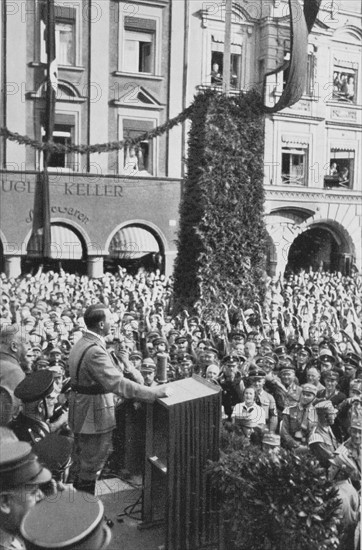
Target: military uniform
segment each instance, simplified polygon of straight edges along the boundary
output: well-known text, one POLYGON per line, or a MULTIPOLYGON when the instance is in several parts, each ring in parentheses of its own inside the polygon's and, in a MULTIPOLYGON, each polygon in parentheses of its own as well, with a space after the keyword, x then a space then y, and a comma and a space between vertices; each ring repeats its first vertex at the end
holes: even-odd
POLYGON ((259 391, 261 392, 256 393, 256 397, 255 399, 256 403, 262 407, 265 413, 266 423, 268 427, 269 431, 274 432, 276 431, 278 423, 278 419, 275 399, 273 396, 264 390, 259 391))
POLYGON ((75 454, 79 469, 79 479, 75 484, 78 489, 93 493, 96 480, 105 463, 110 450, 112 439, 112 431, 116 427, 115 410, 115 394, 130 399, 153 402, 159 395, 154 390, 126 379, 108 352, 103 338, 90 331, 85 333, 81 339, 77 341, 70 353, 69 360, 69 369, 72 390, 69 401, 69 424, 75 435, 75 454))
POLYGON ((104 508, 100 499, 91 499, 84 493, 66 490, 60 493, 58 498, 49 505, 47 501, 42 501, 29 511, 23 520, 21 527, 21 533, 25 541, 27 550, 70 550, 104 550, 108 547, 111 540, 111 533, 104 520, 104 508))
MULTIPOLYGON (((41 465, 29 444, 25 442, 13 441, 2 442, 0 450, 0 492, 5 493, 11 493, 14 491, 25 490, 25 487, 32 486, 37 486, 49 482, 51 478, 51 472, 41 465)), ((0 510, 0 519, 1 523, 0 534, 0 550, 25 550, 22 538, 13 532, 14 528, 20 529, 20 525, 16 524, 21 521, 20 511, 18 507, 16 514, 12 519, 12 528, 10 533, 6 529, 6 523, 7 519, 0 510)), ((21 501, 25 503, 25 492, 21 501)), ((22 513, 25 513, 25 508, 22 513)))
POLYGON ((20 412, 16 418, 12 421, 10 423, 8 427, 14 432, 20 441, 25 441, 31 444, 38 442, 50 433, 50 429, 47 423, 27 416, 20 412))
POLYGON ((284 410, 280 431, 281 438, 285 446, 290 449, 298 447, 301 444, 306 444, 310 433, 317 423, 317 417, 315 409, 312 405, 305 407, 303 407, 299 404, 288 407, 284 410), (294 437, 300 433, 299 441, 294 437))
MULTIPOLYGON (((24 403, 35 403, 44 400, 54 391, 54 382, 52 373, 46 370, 41 370, 27 376, 16 388, 14 393, 16 397, 24 403)), ((46 421, 25 414, 21 411, 18 416, 9 424, 9 428, 13 430, 17 436, 21 441, 26 441, 32 444, 39 441, 50 433, 50 428, 46 421)), ((45 403, 45 410, 47 416, 47 407, 45 403)))
POLYGON ((338 446, 338 442, 330 426, 324 426, 318 425, 314 428, 313 428, 308 440, 308 444, 311 450, 315 455, 323 467, 329 468, 329 459, 333 457, 334 452, 338 446))

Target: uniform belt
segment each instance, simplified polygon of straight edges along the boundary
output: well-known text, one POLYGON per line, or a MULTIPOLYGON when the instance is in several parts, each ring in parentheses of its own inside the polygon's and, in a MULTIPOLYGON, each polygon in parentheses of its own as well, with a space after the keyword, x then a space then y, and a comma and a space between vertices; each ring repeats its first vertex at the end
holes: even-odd
POLYGON ((73 384, 75 385, 71 385, 71 389, 76 393, 88 395, 92 395, 105 394, 112 393, 102 387, 103 386, 98 385, 88 386, 84 386, 73 384))

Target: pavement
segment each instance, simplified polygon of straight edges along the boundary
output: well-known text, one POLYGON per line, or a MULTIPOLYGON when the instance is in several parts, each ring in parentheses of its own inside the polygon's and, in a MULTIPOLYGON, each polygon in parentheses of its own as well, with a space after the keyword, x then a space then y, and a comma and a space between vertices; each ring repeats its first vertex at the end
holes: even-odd
POLYGON ((114 523, 112 530, 112 539, 108 550, 164 550, 165 536, 164 527, 161 526, 144 529, 142 529, 141 513, 142 511, 142 480, 141 476, 136 476, 125 481, 118 478, 103 479, 97 482, 96 491, 98 496, 104 504, 106 517, 114 523))

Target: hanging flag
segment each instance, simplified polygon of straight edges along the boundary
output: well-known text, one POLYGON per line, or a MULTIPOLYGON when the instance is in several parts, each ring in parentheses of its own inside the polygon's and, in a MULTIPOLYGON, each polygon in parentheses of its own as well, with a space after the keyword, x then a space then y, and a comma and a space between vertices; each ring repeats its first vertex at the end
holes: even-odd
MULTIPOLYGON (((46 97, 46 103, 44 124, 45 130, 45 144, 52 141, 54 127, 56 98, 58 83, 58 72, 56 58, 55 27, 55 13, 54 0, 43 0, 41 7, 41 17, 45 25, 45 38, 47 58, 47 74, 46 97)), ((29 244, 28 251, 32 253, 37 253, 46 258, 50 258, 51 252, 51 235, 50 212, 49 182, 48 165, 50 154, 48 151, 44 151, 44 168, 42 173, 37 176, 36 187, 34 201, 34 216, 33 221, 32 236, 29 244)))
POLYGON ((283 64, 275 70, 266 74, 264 78, 264 98, 267 91, 267 78, 289 68, 287 80, 281 96, 275 105, 271 107, 264 105, 264 111, 267 113, 275 113, 298 102, 305 91, 307 74, 308 46, 308 36, 316 20, 320 5, 321 0, 304 0, 303 10, 300 0, 289 0, 290 16, 290 40, 291 48, 289 61, 283 64))

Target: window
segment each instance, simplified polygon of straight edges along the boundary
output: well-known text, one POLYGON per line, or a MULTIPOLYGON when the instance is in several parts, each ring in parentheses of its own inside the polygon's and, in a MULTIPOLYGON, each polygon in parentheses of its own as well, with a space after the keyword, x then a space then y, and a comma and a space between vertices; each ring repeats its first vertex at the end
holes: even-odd
POLYGON ((356 103, 356 91, 357 73, 356 69, 335 66, 333 76, 333 99, 341 102, 348 103, 356 103))
POLYGON ((353 185, 355 150, 343 150, 343 148, 331 148, 330 160, 327 174, 324 178, 324 187, 327 188, 339 187, 352 189, 353 185))
POLYGON ((132 17, 124 17, 124 41, 123 64, 123 71, 133 73, 143 73, 154 74, 155 70, 155 51, 156 29, 156 21, 152 20, 132 17))
POLYGON ((315 93, 315 79, 316 61, 315 48, 312 44, 308 46, 307 70, 307 74, 306 89, 305 94, 312 97, 315 93))
MULTIPOLYGON (((58 65, 67 66, 76 66, 76 9, 66 6, 55 6, 55 30, 56 52, 56 57, 58 65)), ((45 31, 45 25, 43 19, 41 21, 41 35, 42 39, 41 44, 41 61, 46 62, 47 58, 46 54, 45 31)))
MULTIPOLYGON (((215 32, 213 36, 211 56, 211 84, 217 86, 221 86, 223 81, 224 59, 224 42, 223 44, 224 37, 223 33, 219 33, 215 32)), ((241 46, 232 42, 231 46, 230 63, 230 84, 233 89, 241 89, 241 46)), ((238 42, 241 40, 236 36, 233 41, 238 42)))
POLYGON ((308 150, 305 148, 282 148, 282 185, 301 185, 303 186, 307 185, 307 154, 308 150))
MULTIPOLYGON (((129 175, 134 175, 139 174, 142 172, 149 174, 154 174, 153 145, 153 140, 148 141, 144 140, 135 146, 131 146, 124 149, 123 166, 123 173, 129 175)), ((150 121, 135 120, 129 119, 123 119, 123 138, 138 138, 138 137, 154 128, 154 123, 150 121)))
POLYGON ((56 21, 55 25, 56 45, 56 53, 57 61, 59 65, 75 65, 75 40, 74 23, 56 21))
MULTIPOLYGON (((74 124, 57 124, 57 122, 54 126, 53 135, 53 139, 54 143, 64 145, 69 145, 74 143, 74 139, 75 129, 74 124)), ((48 163, 48 167, 52 168, 74 170, 74 154, 69 152, 53 152, 50 156, 48 163)), ((42 126, 42 135, 43 141, 45 138, 45 129, 43 124, 42 126)))

